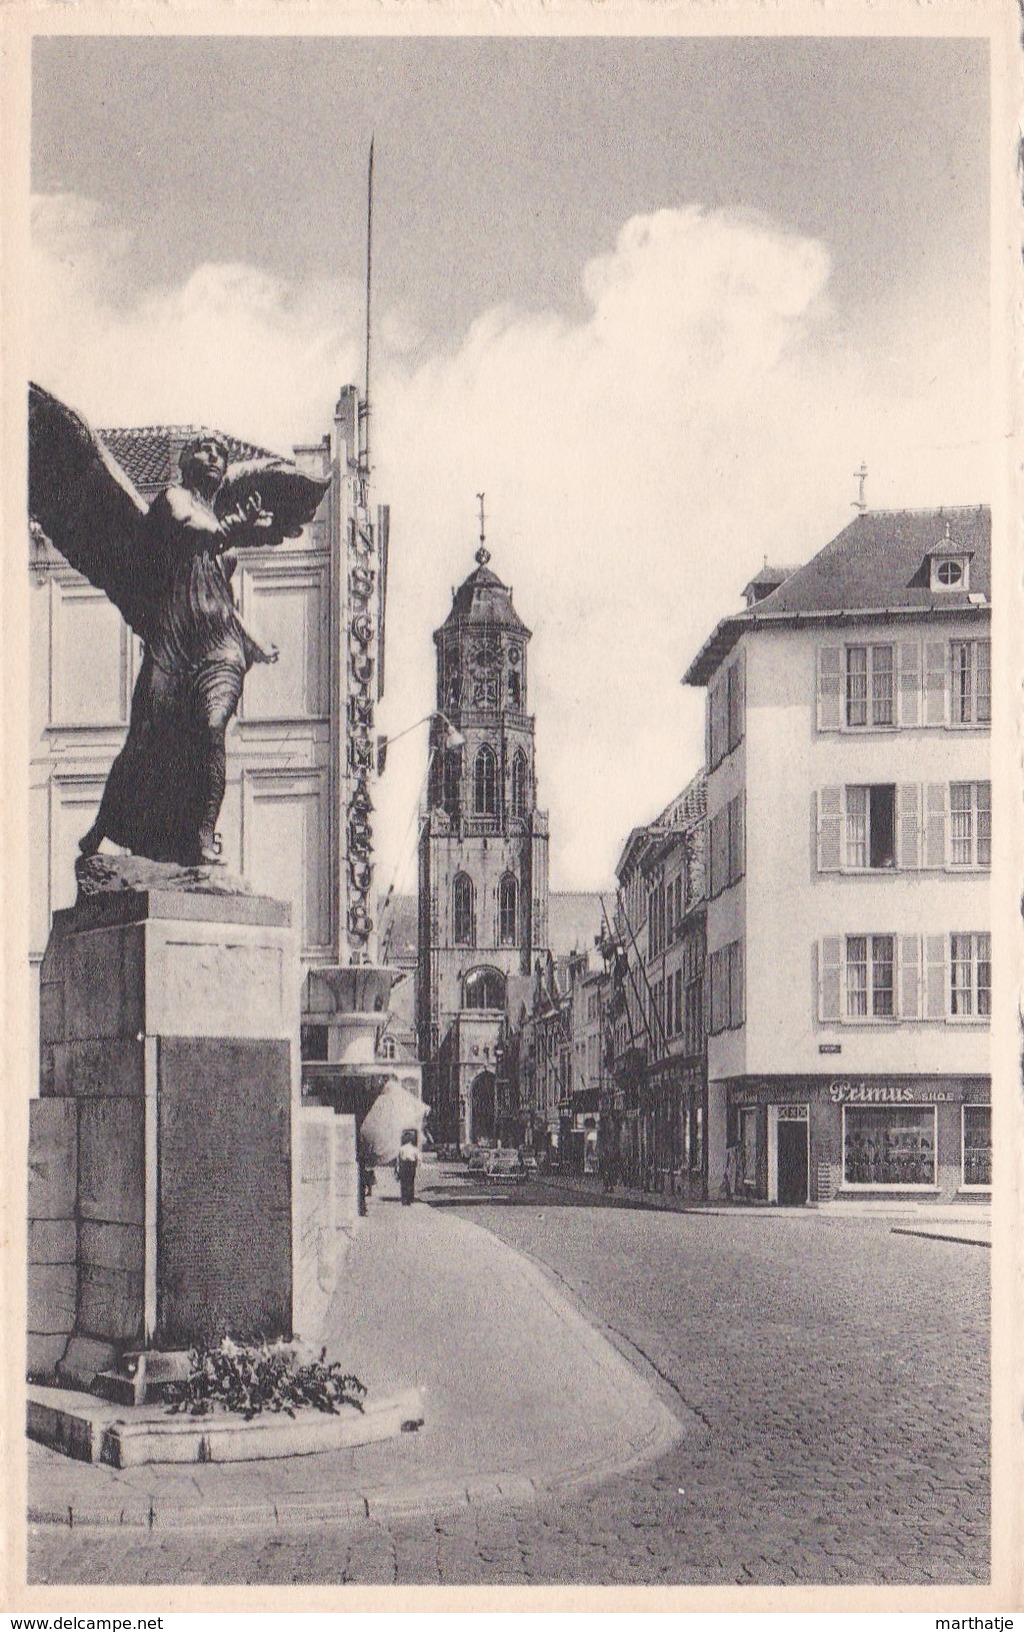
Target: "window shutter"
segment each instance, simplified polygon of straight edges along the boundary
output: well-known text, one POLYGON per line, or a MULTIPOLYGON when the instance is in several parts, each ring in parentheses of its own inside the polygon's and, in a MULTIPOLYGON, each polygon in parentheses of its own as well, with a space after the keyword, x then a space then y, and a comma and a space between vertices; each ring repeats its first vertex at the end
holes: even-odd
POLYGON ((899 785, 897 792, 898 845, 897 856, 899 868, 904 870, 920 868, 921 862, 920 807, 921 789, 917 784, 899 785))
POLYGON ((940 641, 926 641, 924 649, 925 654, 924 723, 928 725, 942 725, 946 722, 947 644, 940 641))
POLYGON ((742 739, 744 734, 745 702, 745 652, 741 649, 730 671, 729 688, 729 726, 728 743, 730 750, 736 747, 742 739))
POLYGON ((918 641, 906 641, 899 644, 899 723, 904 726, 918 726, 921 722, 921 649, 918 641))
POLYGON ((925 844, 924 866, 928 868, 944 868, 946 864, 946 802, 948 797, 946 784, 928 784, 926 790, 925 844))
POLYGON ((900 987, 898 1014, 903 1019, 920 1019, 920 979, 921 971, 920 938, 915 935, 904 935, 899 937, 900 987))
POLYGON ((841 999, 842 941, 840 937, 825 937, 818 945, 818 996, 819 1018, 822 1022, 838 1022, 842 1018, 841 999))
POLYGON ((930 1020, 943 1020, 946 1016, 947 994, 947 940, 945 936, 927 935, 925 939, 926 963, 926 1018, 930 1020))
POLYGON ((817 726, 819 731, 840 729, 842 724, 842 648, 837 646, 823 646, 818 649, 817 700, 817 726))
POLYGON ((842 853, 843 788, 837 785, 819 789, 817 795, 817 862, 819 872, 841 870, 842 853))
POLYGON ((721 955, 720 951, 716 950, 710 953, 709 962, 709 1035, 716 1035, 720 1029, 720 983, 721 955))

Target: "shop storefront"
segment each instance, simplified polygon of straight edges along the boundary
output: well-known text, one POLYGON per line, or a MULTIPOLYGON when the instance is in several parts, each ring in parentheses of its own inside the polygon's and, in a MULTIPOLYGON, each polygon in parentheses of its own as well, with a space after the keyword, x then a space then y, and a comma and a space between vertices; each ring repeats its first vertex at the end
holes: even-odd
POLYGON ((677 1059, 663 1062, 649 1069, 641 1097, 641 1137, 645 1160, 642 1182, 645 1189, 701 1200, 706 1194, 706 1082, 701 1068, 677 1059))
POLYGON ((747 1078, 727 1084, 728 1134, 734 1195, 790 1206, 848 1198, 898 1198, 949 1202, 989 1198, 992 1179, 990 1084, 988 1078, 880 1077, 747 1078))

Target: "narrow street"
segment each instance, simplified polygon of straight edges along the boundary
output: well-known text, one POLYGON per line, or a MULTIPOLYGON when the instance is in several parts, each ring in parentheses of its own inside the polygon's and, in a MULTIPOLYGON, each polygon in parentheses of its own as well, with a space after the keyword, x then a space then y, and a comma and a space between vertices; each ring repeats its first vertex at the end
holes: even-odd
POLYGON ((31 1540, 30 1575, 35 1581, 492 1584, 969 1583, 988 1576, 988 1251, 969 1244, 893 1234, 891 1219, 740 1210, 727 1214, 671 1213, 589 1198, 544 1181, 496 1192, 473 1186, 458 1169, 426 1172, 423 1203, 455 1211, 547 1268, 570 1298, 647 1373, 687 1424, 683 1436, 667 1457, 559 1501, 504 1502, 298 1531, 138 1533, 39 1527, 31 1540))

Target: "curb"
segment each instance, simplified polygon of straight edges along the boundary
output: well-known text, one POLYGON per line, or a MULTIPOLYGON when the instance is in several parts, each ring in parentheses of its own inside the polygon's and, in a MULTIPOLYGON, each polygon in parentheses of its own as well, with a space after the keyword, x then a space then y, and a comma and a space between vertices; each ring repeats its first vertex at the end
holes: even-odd
POLYGON ((528 1465, 516 1472, 486 1472, 459 1479, 341 1491, 321 1497, 300 1495, 233 1505, 199 1501, 176 1507, 142 1495, 123 1506, 111 1504, 97 1510, 75 1503, 59 1508, 29 1507, 30 1525, 104 1531, 121 1528, 160 1533, 198 1529, 251 1531, 321 1525, 345 1527, 391 1518, 459 1510, 503 1501, 522 1505, 546 1496, 566 1495, 649 1462, 671 1448, 685 1432, 684 1422, 666 1406, 645 1376, 562 1293, 538 1264, 482 1226, 454 1216, 448 1220, 461 1231, 478 1231, 506 1255, 516 1271, 547 1304, 606 1375, 619 1376, 649 1396, 618 1437, 626 1443, 571 1467, 546 1468, 528 1465))
POLYGON ((106 1464, 118 1469, 148 1465, 231 1463, 265 1460, 353 1448, 397 1436, 409 1424, 421 1425, 424 1411, 422 1391, 413 1387, 368 1404, 361 1411, 335 1415, 309 1411, 291 1418, 274 1414, 246 1421, 227 1413, 200 1419, 184 1416, 172 1418, 163 1410, 141 1407, 126 1419, 123 1409, 69 1390, 30 1385, 27 1402, 27 1436, 78 1461, 106 1464))
POLYGON ((896 1235, 909 1236, 975 1246, 991 1249, 991 1240, 985 1240, 963 1235, 954 1235, 942 1233, 938 1230, 892 1226, 890 1233, 896 1235))

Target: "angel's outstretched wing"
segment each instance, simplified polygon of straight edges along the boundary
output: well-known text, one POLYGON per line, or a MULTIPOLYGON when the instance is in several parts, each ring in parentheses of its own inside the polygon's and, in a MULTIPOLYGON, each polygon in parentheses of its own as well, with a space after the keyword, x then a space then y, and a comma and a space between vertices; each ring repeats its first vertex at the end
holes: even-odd
POLYGON ((34 383, 29 386, 29 516, 73 567, 106 593, 133 629, 144 636, 153 589, 152 568, 143 521, 149 507, 82 417, 34 383))
POLYGON ((288 461, 271 456, 230 464, 216 500, 216 511, 221 515, 254 497, 258 497, 261 509, 273 516, 273 525, 254 534, 252 542, 273 545, 285 537, 297 537, 304 526, 312 519, 330 484, 328 480, 308 476, 288 461))

